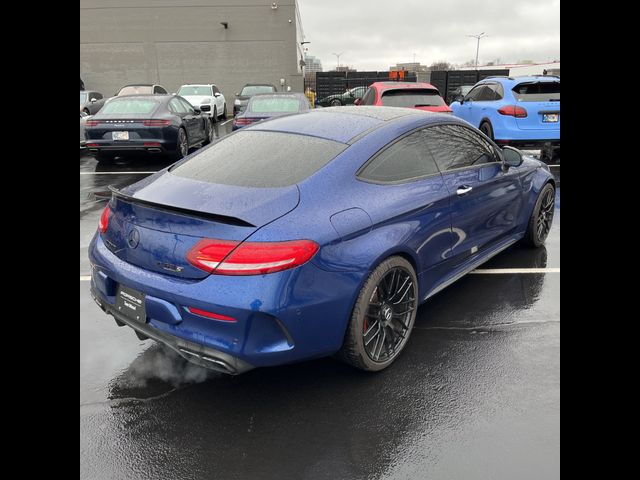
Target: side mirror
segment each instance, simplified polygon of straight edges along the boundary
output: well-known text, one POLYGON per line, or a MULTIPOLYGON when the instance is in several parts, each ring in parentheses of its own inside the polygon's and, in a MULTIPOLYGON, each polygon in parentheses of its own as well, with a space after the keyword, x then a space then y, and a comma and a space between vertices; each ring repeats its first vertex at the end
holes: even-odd
POLYGON ((196 114, 198 115, 201 114, 201 110, 198 108, 194 108, 195 115, 196 114))
POLYGON ((286 89, 287 92, 290 92, 291 90, 291 86, 287 86, 286 89))
POLYGON ((359 105, 362 103, 362 99, 360 98, 356 98, 354 101, 354 105, 358 106, 359 105))
POLYGON ((91 103, 95 103, 97 100, 96 98, 91 98, 90 101, 91 103))
POLYGON ((236 96, 240 96, 240 93, 236 92, 235 95, 236 96))
POLYGON ((217 92, 215 94, 214 92, 214 97, 216 97, 216 98, 220 96, 221 94, 217 92))
POLYGON ((504 146, 502 149, 503 159, 503 163, 507 168, 512 167, 516 167, 520 166, 523 162, 522 152, 516 148, 508 146, 504 146))

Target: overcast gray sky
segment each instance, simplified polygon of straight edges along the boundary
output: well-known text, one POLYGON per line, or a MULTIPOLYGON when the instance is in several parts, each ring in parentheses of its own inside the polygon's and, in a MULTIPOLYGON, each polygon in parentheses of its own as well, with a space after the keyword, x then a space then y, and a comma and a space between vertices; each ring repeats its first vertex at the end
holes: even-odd
POLYGON ((345 52, 340 58, 341 65, 349 65, 361 70, 385 70, 399 62, 412 62, 414 52, 416 61, 429 65, 435 61, 444 60, 450 63, 462 63, 475 58, 477 41, 464 35, 486 32, 489 36, 480 41, 479 64, 500 59, 501 63, 513 63, 523 59, 544 62, 560 58, 560 0, 554 0, 396 0, 298 0, 305 35, 309 54, 320 57, 325 71, 336 68, 336 58, 332 53, 345 52))

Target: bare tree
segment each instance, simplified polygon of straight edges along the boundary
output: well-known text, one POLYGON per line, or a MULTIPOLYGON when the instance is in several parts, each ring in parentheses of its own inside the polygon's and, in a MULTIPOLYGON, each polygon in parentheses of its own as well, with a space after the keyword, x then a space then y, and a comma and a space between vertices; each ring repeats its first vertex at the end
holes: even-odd
POLYGON ((432 63, 429 68, 433 71, 446 71, 451 70, 452 67, 451 64, 445 61, 438 61, 433 63, 432 63))

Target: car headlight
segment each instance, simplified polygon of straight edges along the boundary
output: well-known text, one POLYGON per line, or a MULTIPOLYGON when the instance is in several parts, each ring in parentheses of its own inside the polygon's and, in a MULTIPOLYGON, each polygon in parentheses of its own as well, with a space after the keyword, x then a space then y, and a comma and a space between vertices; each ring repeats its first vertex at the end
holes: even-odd
POLYGON ((241 105, 241 101, 239 99, 235 99, 234 104, 235 106, 239 106, 241 105))

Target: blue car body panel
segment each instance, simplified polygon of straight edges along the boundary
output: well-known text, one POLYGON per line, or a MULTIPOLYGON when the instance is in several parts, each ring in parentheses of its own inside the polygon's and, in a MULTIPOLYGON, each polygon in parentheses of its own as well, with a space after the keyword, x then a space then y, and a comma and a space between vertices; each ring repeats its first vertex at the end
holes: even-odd
POLYGON ((239 360, 244 366, 233 373, 260 366, 275 365, 334 354, 341 346, 357 295, 372 270, 390 255, 401 255, 411 262, 418 276, 420 301, 425 299, 523 236, 539 192, 553 177, 542 163, 532 158, 505 171, 496 163, 458 172, 447 172, 400 184, 375 184, 355 176, 364 163, 390 142, 411 131, 439 123, 467 123, 454 117, 405 109, 387 109, 379 107, 339 107, 274 119, 241 130, 269 130, 321 137, 349 144, 333 160, 296 185, 279 188, 249 188, 198 182, 179 177, 166 170, 122 190, 132 201, 116 196, 111 201, 112 215, 107 233, 95 235, 88 250, 92 266, 92 290, 99 304, 119 319, 114 311, 118 284, 146 294, 147 333, 154 332, 204 347, 239 360), (187 251, 203 237, 257 242, 311 239, 320 245, 313 259, 297 268, 263 275, 245 276, 210 275, 186 262, 187 251), (189 313, 188 306, 234 318, 236 322, 220 321, 189 313), (138 253, 126 252, 126 245, 133 227, 141 232, 138 253), (454 192, 460 181, 474 185, 474 195, 460 198, 454 192), (184 268, 180 271, 166 271, 167 264, 184 268))
POLYGON ((519 102, 513 93, 513 88, 524 83, 535 82, 560 82, 558 77, 532 76, 511 78, 489 77, 477 83, 474 87, 490 84, 501 84, 504 95, 501 100, 476 100, 462 102, 458 101, 452 102, 450 106, 455 116, 468 122, 478 129, 482 123, 489 122, 493 130, 494 139, 498 142, 505 141, 526 142, 531 141, 542 142, 547 141, 560 142, 560 101, 519 102), (497 113, 499 109, 510 105, 515 105, 525 108, 528 114, 526 118, 518 118, 497 113), (558 112, 558 121, 551 123, 542 122, 542 116, 543 112, 558 112))

